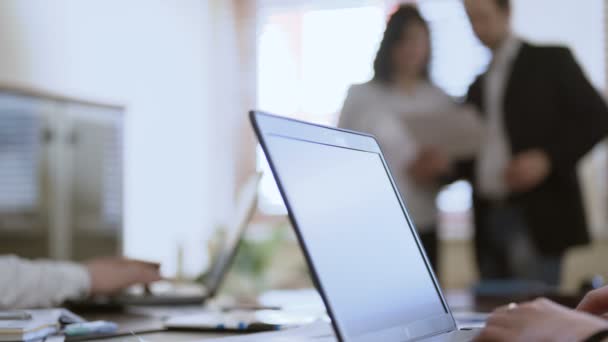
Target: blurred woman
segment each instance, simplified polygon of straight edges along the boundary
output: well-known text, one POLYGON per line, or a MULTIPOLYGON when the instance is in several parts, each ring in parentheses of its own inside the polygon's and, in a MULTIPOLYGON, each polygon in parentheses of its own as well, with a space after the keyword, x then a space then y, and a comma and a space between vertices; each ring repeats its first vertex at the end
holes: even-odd
POLYGON ((429 65, 431 56, 430 29, 415 6, 402 4, 390 18, 374 62, 374 78, 367 83, 351 86, 343 107, 339 123, 339 127, 374 134, 378 139, 393 173, 397 185, 412 216, 428 256, 435 270, 437 270, 438 250, 436 196, 439 190, 438 177, 445 173, 449 167, 449 162, 441 152, 427 146, 417 146, 404 120, 409 116, 452 111, 460 109, 451 98, 429 80, 429 65))

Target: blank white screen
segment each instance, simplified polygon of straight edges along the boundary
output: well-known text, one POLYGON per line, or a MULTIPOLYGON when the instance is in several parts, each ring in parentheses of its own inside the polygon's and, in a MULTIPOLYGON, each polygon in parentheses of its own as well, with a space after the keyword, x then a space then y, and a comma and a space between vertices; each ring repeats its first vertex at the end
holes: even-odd
POLYGON ((351 337, 396 326, 403 325, 446 314, 445 310, 415 240, 381 159, 378 154, 300 141, 271 135, 266 142, 289 204, 330 305, 345 334, 351 337))

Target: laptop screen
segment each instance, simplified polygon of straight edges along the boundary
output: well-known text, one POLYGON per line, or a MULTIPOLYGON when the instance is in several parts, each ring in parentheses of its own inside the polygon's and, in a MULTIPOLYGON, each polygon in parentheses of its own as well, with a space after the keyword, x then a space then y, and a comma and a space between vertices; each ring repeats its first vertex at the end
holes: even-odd
POLYGON ((400 340, 419 337, 451 329, 453 321, 445 307, 422 255, 384 164, 379 153, 270 134, 265 137, 266 147, 290 209, 333 315, 334 320, 345 340, 354 341, 400 340))

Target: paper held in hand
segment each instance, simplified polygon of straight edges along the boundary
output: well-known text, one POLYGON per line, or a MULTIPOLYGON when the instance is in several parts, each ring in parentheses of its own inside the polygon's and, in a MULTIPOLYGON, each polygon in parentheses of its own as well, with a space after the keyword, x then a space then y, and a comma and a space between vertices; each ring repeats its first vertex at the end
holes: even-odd
POLYGON ((472 158, 476 156, 480 147, 485 129, 482 121, 474 110, 465 107, 454 112, 432 113, 425 113, 410 115, 405 118, 405 126, 419 147, 427 147, 431 146, 437 148, 444 153, 451 159, 459 160, 472 158))

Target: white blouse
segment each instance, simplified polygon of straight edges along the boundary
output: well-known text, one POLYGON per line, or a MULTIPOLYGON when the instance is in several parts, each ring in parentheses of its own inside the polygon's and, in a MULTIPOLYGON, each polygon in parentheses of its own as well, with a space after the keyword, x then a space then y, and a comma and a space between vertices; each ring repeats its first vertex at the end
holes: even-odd
POLYGON ((339 127, 371 134, 377 138, 386 158, 396 183, 418 230, 423 232, 433 228, 437 221, 437 212, 435 201, 440 186, 424 186, 416 183, 408 174, 408 166, 416 157, 419 148, 408 131, 404 118, 413 115, 433 114, 442 112, 461 110, 451 97, 438 88, 427 82, 421 83, 409 94, 373 81, 351 86, 344 104, 339 121, 339 127))
POLYGON ((31 261, 8 255, 0 255, 0 310, 10 309, 48 307, 57 305, 68 299, 76 299, 87 295, 90 288, 90 279, 87 269, 79 264, 68 262, 60 262, 44 260, 31 261))

